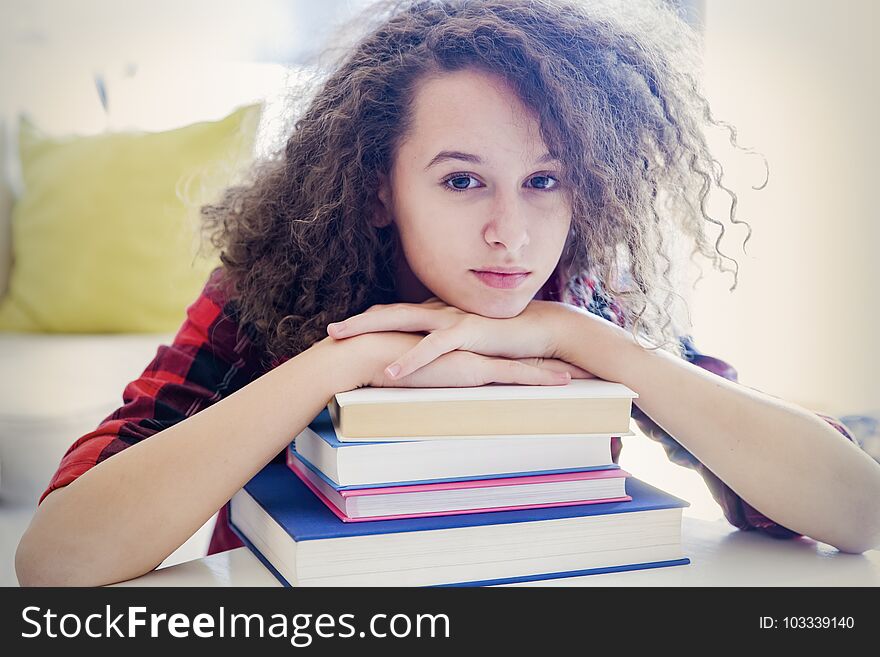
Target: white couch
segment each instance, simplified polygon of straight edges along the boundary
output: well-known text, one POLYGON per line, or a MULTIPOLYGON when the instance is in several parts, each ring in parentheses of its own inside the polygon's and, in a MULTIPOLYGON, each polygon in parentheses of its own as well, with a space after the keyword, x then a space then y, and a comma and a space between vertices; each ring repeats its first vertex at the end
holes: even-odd
MULTIPOLYGON (((122 402, 122 392, 126 384, 137 377, 154 356, 158 346, 171 340, 174 334, 119 334, 97 335, 0 333, 0 586, 17 585, 14 570, 14 553, 19 539, 29 523, 40 495, 49 482, 67 448, 80 436, 92 430, 122 402)), ((0 288, 5 290, 11 264, 11 242, 9 238, 10 190, 7 185, 0 193, 0 288)), ((205 555, 213 518, 163 563, 169 565, 205 555)))
MULTIPOLYGON (((21 333, 0 332, 0 505, 35 505, 40 494, 44 490, 67 448, 81 435, 95 428, 100 421, 122 403, 122 392, 127 382, 137 377, 155 353, 159 344, 172 338, 173 334, 118 334, 96 335, 21 333)), ((13 195, 10 172, 6 171, 0 178, 0 296, 5 293, 12 265, 11 214, 13 195)), ((4 150, 5 133, 0 129, 0 153, 4 150)))

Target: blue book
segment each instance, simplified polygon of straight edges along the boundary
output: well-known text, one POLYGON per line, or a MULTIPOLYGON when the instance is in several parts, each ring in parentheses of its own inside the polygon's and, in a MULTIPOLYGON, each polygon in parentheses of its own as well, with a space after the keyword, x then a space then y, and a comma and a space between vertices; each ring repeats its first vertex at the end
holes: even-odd
POLYGON ((556 473, 615 468, 611 454, 611 436, 633 435, 631 431, 617 434, 596 434, 488 436, 484 438, 461 439, 353 442, 341 442, 338 438, 328 410, 324 409, 293 441, 296 452, 323 473, 334 485, 343 487, 352 486, 371 487, 445 480, 449 481, 498 476, 520 476, 533 473, 556 473))
POLYGON ((630 476, 626 482, 631 501, 352 523, 343 523, 284 463, 269 463, 229 501, 229 526, 285 586, 406 586, 487 585, 689 564, 681 549, 681 511, 688 503, 630 476))

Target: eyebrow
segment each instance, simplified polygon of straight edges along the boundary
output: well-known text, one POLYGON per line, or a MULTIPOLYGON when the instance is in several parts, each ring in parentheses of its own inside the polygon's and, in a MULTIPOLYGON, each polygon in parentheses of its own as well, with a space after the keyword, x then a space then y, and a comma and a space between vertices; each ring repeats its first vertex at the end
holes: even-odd
MULTIPOLYGON (((484 164, 483 160, 480 156, 460 151, 450 150, 444 150, 435 155, 425 168, 426 171, 435 165, 448 160, 458 160, 480 165, 484 164)), ((549 153, 546 153, 536 160, 536 164, 551 162, 557 159, 549 153)))

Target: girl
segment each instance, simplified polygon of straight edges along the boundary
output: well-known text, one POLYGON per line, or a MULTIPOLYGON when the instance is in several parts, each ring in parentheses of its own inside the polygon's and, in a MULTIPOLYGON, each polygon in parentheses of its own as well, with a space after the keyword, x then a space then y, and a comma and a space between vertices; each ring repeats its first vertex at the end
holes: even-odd
MULTIPOLYGON (((369 12, 376 22, 343 57, 300 115, 282 149, 257 167, 251 184, 229 189, 220 203, 203 208, 207 231, 222 258, 174 339, 123 392, 124 405, 70 448, 45 493, 15 558, 21 584, 98 585, 132 578, 153 569, 192 534, 317 415, 335 393, 363 386, 474 386, 495 382, 555 386, 588 375, 623 383, 640 394, 632 414, 644 432, 662 442, 673 461, 699 470, 733 525, 784 537, 806 535, 853 553, 880 544, 880 467, 856 447, 840 423, 737 383, 734 368, 697 350, 673 311, 671 242, 683 238, 721 269, 721 253, 705 240, 705 223, 723 224, 706 213, 705 202, 713 186, 726 189, 701 132, 705 124, 715 125, 686 57, 697 48, 679 18, 658 4, 627 15, 625 7, 544 0, 412 0, 374 5, 369 12)), ((209 553, 240 545, 227 526, 225 508, 219 514, 209 553)))

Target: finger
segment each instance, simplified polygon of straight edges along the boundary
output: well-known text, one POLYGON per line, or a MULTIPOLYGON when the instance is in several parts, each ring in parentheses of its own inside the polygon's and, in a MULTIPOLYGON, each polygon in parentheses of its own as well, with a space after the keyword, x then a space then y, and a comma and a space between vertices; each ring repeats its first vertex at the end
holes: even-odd
POLYGON ((562 360, 549 358, 551 359, 541 359, 542 363, 536 363, 537 366, 553 370, 558 372, 562 372, 566 371, 570 374, 572 378, 596 378, 594 374, 571 363, 562 360))
POLYGON ((597 378, 596 375, 575 365, 568 364, 566 369, 569 373, 573 379, 580 379, 597 378))
POLYGON ((538 367, 552 370, 558 372, 563 372, 567 371, 573 379, 596 378, 594 374, 575 365, 559 359, 548 358, 532 357, 533 358, 516 359, 521 362, 538 367))
POLYGON ((395 331, 428 331, 436 328, 431 309, 412 305, 391 305, 375 309, 371 309, 360 314, 351 317, 341 322, 329 324, 327 328, 328 335, 335 338, 347 337, 370 332, 395 331))
POLYGON ((499 383, 534 385, 564 385, 570 382, 571 378, 567 371, 560 372, 530 365, 517 360, 499 359, 488 359, 489 374, 492 381, 499 383))
POLYGON ((386 368, 386 374, 394 380, 406 376, 432 362, 444 354, 454 351, 461 346, 461 341, 453 330, 441 330, 433 332, 424 337, 419 343, 386 368))

